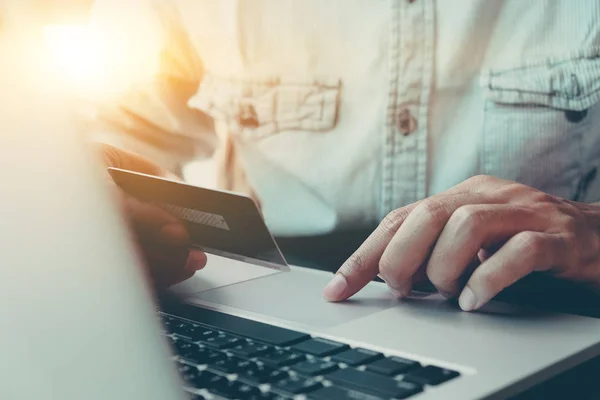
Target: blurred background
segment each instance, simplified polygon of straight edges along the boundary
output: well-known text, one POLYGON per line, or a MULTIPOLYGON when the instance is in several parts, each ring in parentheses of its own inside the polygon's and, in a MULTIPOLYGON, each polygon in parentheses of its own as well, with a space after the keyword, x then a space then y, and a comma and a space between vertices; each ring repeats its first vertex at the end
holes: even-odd
POLYGON ((94 74, 99 74, 98 55, 94 49, 93 40, 90 24, 90 17, 93 0, 35 0, 35 7, 41 16, 41 21, 44 25, 44 36, 50 61, 66 80, 70 80, 73 85, 78 85, 82 87, 87 83, 91 82, 94 74))
POLYGON ((48 59, 63 84, 81 96, 100 95, 102 90, 107 87, 109 82, 114 85, 117 79, 125 80, 127 72, 135 69, 131 62, 132 54, 125 49, 115 40, 111 40, 110 32, 99 32, 94 29, 92 17, 93 0, 34 0, 34 8, 38 11, 44 26, 44 36, 48 59))

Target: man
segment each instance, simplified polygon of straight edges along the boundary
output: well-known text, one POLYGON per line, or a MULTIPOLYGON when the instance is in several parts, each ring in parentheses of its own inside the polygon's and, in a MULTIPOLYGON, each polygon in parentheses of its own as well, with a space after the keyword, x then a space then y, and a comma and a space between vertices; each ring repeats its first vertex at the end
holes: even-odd
MULTIPOLYGON (((277 237, 328 237, 377 228, 343 264, 325 290, 325 298, 333 302, 349 298, 378 274, 400 296, 407 296, 415 283, 428 279, 444 296, 457 298, 463 310, 476 310, 499 292, 533 271, 541 271, 600 287, 600 181, 596 177, 600 161, 600 5, 596 0, 566 1, 474 0, 461 2, 425 0, 366 1, 358 0, 152 1, 124 2, 101 0, 95 6, 94 21, 99 33, 120 57, 113 57, 130 76, 104 88, 112 94, 103 100, 99 115, 106 124, 96 140, 115 145, 102 148, 109 165, 159 174, 160 168, 199 184, 193 161, 210 155, 216 162, 218 187, 250 193, 260 205, 270 228, 277 237), (123 149, 144 155, 148 161, 123 149)), ((186 256, 185 236, 173 219, 128 198, 129 208, 150 264, 167 285, 190 275, 206 263, 203 255, 186 256), (156 235, 165 220, 172 227, 162 231, 176 247, 156 252, 156 235), (176 269, 170 260, 178 260, 183 269, 176 269), (155 222, 144 222, 150 213, 155 222)))

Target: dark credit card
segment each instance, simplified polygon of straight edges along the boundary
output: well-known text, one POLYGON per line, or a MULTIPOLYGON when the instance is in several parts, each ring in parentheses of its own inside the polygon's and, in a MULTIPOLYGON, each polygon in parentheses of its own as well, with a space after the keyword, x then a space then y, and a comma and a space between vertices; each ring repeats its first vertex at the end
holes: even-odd
POLYGON ((282 271, 290 271, 282 254, 265 224, 260 212, 253 200, 245 195, 224 191, 203 188, 135 172, 110 167, 108 170, 115 183, 128 194, 143 201, 156 204, 178 218, 186 225, 191 237, 192 246, 205 252, 282 271))

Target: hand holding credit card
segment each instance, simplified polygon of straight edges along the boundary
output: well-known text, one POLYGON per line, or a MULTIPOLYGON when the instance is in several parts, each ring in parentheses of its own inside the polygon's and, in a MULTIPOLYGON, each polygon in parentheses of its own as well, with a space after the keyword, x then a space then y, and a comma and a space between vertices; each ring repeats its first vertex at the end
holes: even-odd
POLYGON ((283 271, 290 271, 287 263, 268 229, 254 201, 248 197, 240 194, 197 187, 183 183, 116 168, 109 168, 108 170, 113 180, 123 191, 136 198, 159 206, 181 220, 189 231, 192 247, 208 253, 283 271))

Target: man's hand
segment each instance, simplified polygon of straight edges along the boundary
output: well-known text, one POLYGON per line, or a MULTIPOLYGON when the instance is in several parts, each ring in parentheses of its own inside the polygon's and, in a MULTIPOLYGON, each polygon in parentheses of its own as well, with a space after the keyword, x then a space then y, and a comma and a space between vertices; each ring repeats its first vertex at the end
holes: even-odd
POLYGON ((378 274, 398 296, 408 296, 414 283, 427 278, 446 297, 459 297, 460 307, 466 311, 478 309, 505 288, 534 271, 545 271, 559 277, 589 283, 600 288, 600 204, 589 205, 565 200, 544 193, 524 185, 487 176, 476 176, 445 192, 391 212, 353 255, 345 262, 325 289, 325 298, 330 301, 338 301, 350 298, 378 274))
MULTIPOLYGON (((126 194, 115 185, 115 192, 124 215, 128 222, 135 241, 149 273, 153 284, 160 289, 179 282, 189 278, 198 270, 203 268, 206 264, 207 259, 205 253, 189 250, 189 236, 187 231, 180 221, 159 207, 138 200, 126 194)), ((104 144, 100 144, 99 149, 106 166, 120 168, 157 176, 165 176, 164 172, 154 163, 138 155, 104 144)))

